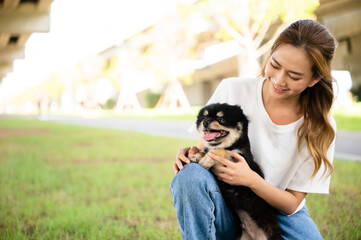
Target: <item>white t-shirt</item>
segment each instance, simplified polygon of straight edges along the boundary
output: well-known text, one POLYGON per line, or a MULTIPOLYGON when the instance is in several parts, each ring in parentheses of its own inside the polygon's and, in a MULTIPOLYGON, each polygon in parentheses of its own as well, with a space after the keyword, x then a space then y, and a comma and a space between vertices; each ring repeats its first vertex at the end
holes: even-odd
MULTIPOLYGON (((262 85, 265 78, 256 78, 249 79, 233 78, 229 78, 222 81, 207 104, 216 103, 226 103, 234 105, 239 105, 249 120, 249 128, 248 133, 251 145, 251 150, 254 156, 255 161, 260 165, 264 173, 266 181, 283 190, 288 189, 301 192, 310 193, 323 193, 327 194, 329 191, 330 177, 326 178, 322 176, 324 169, 323 163, 320 169, 311 182, 311 177, 314 170, 314 162, 307 149, 306 144, 302 145, 300 151, 298 151, 298 145, 297 132, 298 128, 302 122, 303 118, 287 125, 278 125, 274 124, 268 115, 264 107, 262 99, 262 85)), ((335 138, 327 153, 328 158, 332 163, 334 154, 335 138)), ((336 131, 336 123, 330 115, 331 123, 336 131)), ((194 123, 190 131, 196 134, 196 128, 194 123)), ((296 212, 304 206, 305 199, 297 209, 296 212)))

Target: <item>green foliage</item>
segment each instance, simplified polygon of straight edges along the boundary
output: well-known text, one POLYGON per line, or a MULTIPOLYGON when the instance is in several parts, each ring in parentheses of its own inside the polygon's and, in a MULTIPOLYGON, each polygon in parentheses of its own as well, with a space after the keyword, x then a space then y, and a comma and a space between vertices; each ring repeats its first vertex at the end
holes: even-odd
POLYGON ((101 107, 104 109, 113 109, 115 106, 116 102, 117 101, 111 98, 109 99, 108 99, 104 105, 104 106, 101 107))
POLYGON ((156 93, 149 91, 148 91, 145 96, 145 97, 147 108, 154 108, 159 99, 161 95, 161 93, 156 93))
MULTIPOLYGON (((286 0, 245 0, 241 1, 237 0, 228 0, 222 1, 212 0, 200 1, 201 8, 196 6, 196 8, 205 15, 208 22, 217 21, 224 16, 232 27, 236 30, 244 34, 248 34, 244 30, 251 26, 243 26, 248 23, 257 26, 256 31, 260 30, 260 27, 267 21, 271 21, 273 22, 279 19, 283 22, 287 24, 300 19, 307 19, 312 17, 314 11, 319 5, 319 0, 296 0, 292 1, 286 0)), ((220 27, 218 34, 223 33, 224 36, 229 34, 220 27)))
POLYGON ((351 88, 351 92, 355 98, 356 101, 361 102, 361 84, 358 84, 358 85, 351 88))
POLYGON ((65 89, 65 88, 64 84, 60 82, 61 81, 57 78, 56 74, 52 74, 51 78, 47 81, 44 82, 40 84, 36 87, 42 94, 43 96, 47 96, 48 98, 52 100, 56 100, 60 99, 61 96, 65 89))
POLYGON ((276 19, 278 15, 283 22, 290 23, 297 20, 302 19, 306 19, 310 18, 313 14, 314 10, 319 6, 319 0, 296 0, 292 1, 286 0, 269 0, 267 1, 259 1, 262 2, 268 2, 269 9, 268 14, 268 18, 272 19, 276 19))
POLYGON ((45 98, 49 101, 55 100, 53 101, 59 100, 61 96, 65 89, 65 88, 64 84, 60 82, 61 81, 57 78, 56 74, 52 74, 49 80, 43 82, 33 87, 27 89, 17 96, 15 97, 14 102, 18 104, 23 104, 27 102, 28 101, 32 101, 35 103, 39 101, 41 99, 45 98))

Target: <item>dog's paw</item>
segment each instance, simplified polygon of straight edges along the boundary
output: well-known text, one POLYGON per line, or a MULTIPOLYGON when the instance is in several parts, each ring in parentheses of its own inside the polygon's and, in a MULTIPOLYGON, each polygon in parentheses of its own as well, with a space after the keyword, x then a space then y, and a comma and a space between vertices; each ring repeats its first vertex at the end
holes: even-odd
POLYGON ((214 149, 210 151, 212 153, 219 156, 224 158, 229 159, 231 158, 227 150, 223 149, 214 149))
POLYGON ((190 161, 196 163, 197 163, 204 157, 205 153, 201 152, 197 152, 199 153, 196 153, 190 157, 189 158, 190 161))
POLYGON ((208 170, 216 164, 217 162, 207 155, 205 155, 198 163, 203 167, 208 170))

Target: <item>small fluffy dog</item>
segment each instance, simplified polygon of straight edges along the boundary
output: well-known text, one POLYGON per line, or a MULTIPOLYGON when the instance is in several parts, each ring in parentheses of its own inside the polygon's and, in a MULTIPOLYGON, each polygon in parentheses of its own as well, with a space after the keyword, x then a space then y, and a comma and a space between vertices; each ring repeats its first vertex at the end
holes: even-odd
MULTIPOLYGON (((197 117, 196 123, 198 132, 202 140, 204 147, 203 151, 191 156, 190 160, 199 164, 207 169, 219 163, 206 155, 207 152, 211 151, 230 160, 235 161, 228 153, 227 150, 236 152, 243 156, 251 169, 257 173, 262 177, 265 177, 258 164, 253 160, 253 156, 250 149, 250 144, 248 136, 248 120, 239 106, 233 105, 216 103, 208 105, 201 109, 197 117)), ((251 189, 243 186, 233 186, 219 180, 219 186, 222 192, 224 198, 229 207, 235 210, 239 218, 239 223, 240 227, 239 232, 241 239, 282 239, 281 234, 281 230, 274 212, 274 209, 261 198, 256 195, 251 189)))

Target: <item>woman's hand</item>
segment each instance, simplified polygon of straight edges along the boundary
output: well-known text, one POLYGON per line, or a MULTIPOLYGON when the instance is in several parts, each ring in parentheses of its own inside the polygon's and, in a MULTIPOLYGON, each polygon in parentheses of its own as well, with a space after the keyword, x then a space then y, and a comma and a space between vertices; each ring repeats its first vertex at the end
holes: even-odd
POLYGON ((195 146, 191 147, 181 148, 176 155, 176 161, 173 166, 173 168, 176 175, 181 169, 182 171, 184 163, 190 163, 190 161, 188 158, 195 154, 199 152, 199 149, 196 147, 195 146))
POLYGON ((287 215, 294 213, 297 208, 302 201, 305 197, 307 193, 299 192, 287 189, 286 190, 282 190, 274 186, 266 181, 259 175, 257 173, 250 169, 245 159, 241 156, 235 152, 229 152, 232 157, 236 159, 236 162, 233 162, 227 159, 211 153, 209 151, 208 155, 215 160, 224 166, 217 165, 213 166, 213 172, 219 180, 223 181, 231 185, 240 185, 248 187, 256 194, 263 199, 273 207, 279 210, 283 213, 287 215))
POLYGON ((221 164, 222 165, 218 165, 213 166, 212 171, 218 179, 231 185, 240 185, 250 187, 257 182, 258 178, 258 174, 252 170, 251 170, 246 161, 242 156, 235 152, 230 151, 230 155, 237 161, 233 162, 227 159, 214 154, 210 152, 207 153, 209 156, 221 164))

